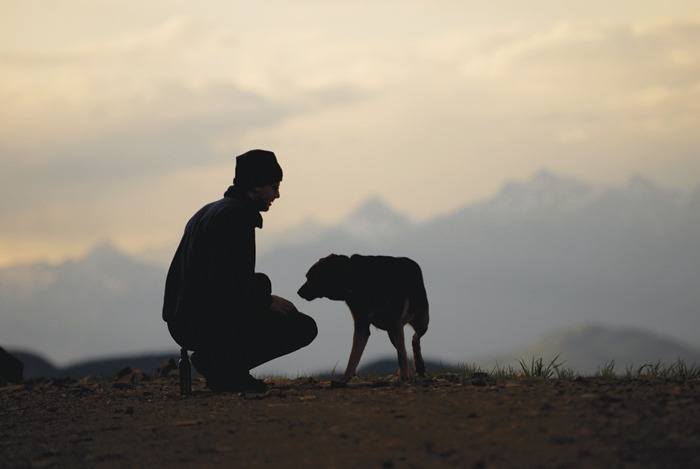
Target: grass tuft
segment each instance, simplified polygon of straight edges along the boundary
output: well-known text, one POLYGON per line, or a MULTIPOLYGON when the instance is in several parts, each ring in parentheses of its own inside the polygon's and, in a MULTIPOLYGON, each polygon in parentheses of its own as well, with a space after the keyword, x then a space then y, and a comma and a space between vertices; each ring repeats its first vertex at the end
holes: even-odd
POLYGON ((667 378, 678 381, 687 381, 689 380, 700 379, 700 366, 696 365, 688 366, 683 360, 679 359, 676 362, 669 366, 667 370, 668 374, 667 378))
POLYGON ((625 374, 625 378, 629 379, 666 380, 681 382, 692 380, 700 379, 700 366, 696 365, 687 365, 684 360, 680 359, 669 365, 665 365, 659 361, 655 363, 646 363, 635 369, 634 367, 628 367, 625 374))
POLYGON ((599 367, 594 376, 604 378, 616 378, 615 367, 615 360, 611 360, 604 363, 603 366, 599 367))
POLYGON ((484 373, 484 371, 478 364, 474 363, 465 363, 459 365, 461 369, 461 370, 465 376, 471 376, 477 373, 484 373))
POLYGON ((491 371, 491 376, 496 379, 513 379, 519 376, 518 372, 513 366, 509 365, 504 365, 496 364, 491 371))
POLYGON ((556 379, 568 380, 572 380, 580 376, 574 369, 567 367, 562 366, 555 368, 556 379))
POLYGON ((550 379, 556 375, 558 369, 563 366, 563 362, 558 362, 559 355, 556 355, 552 360, 547 363, 542 357, 536 358, 532 357, 529 364, 523 359, 519 360, 522 376, 529 378, 550 379))
MULTIPOLYGON (((700 364, 688 365, 684 360, 680 359, 670 364, 665 364, 661 361, 645 363, 640 366, 627 366, 624 373, 615 373, 616 364, 614 360, 607 361, 592 375, 583 375, 572 368, 564 366, 565 362, 561 360, 558 353, 553 359, 547 361, 542 357, 533 356, 529 359, 522 358, 518 360, 519 367, 507 364, 497 364, 491 368, 486 368, 474 362, 467 362, 451 366, 445 365, 435 366, 428 370, 428 375, 437 378, 447 376, 456 379, 472 378, 476 376, 485 377, 490 381, 499 380, 505 381, 521 379, 562 380, 571 380, 583 378, 619 379, 636 380, 662 380, 683 383, 694 380, 700 380, 700 364)), ((308 375, 298 374, 294 377, 268 375, 264 377, 274 381, 295 381, 313 379, 336 379, 338 362, 329 372, 315 375, 313 378, 308 375)))

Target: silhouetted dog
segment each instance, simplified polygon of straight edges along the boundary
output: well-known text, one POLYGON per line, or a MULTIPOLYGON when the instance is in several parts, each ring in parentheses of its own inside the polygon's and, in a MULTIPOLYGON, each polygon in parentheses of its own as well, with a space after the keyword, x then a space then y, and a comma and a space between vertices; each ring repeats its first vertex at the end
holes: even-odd
POLYGON ((386 331, 398 354, 400 379, 408 379, 410 373, 404 340, 403 328, 408 322, 415 331, 412 341, 416 374, 423 376, 426 371, 421 352, 420 339, 427 330, 429 319, 427 297, 420 266, 412 260, 404 257, 331 255, 321 259, 311 267, 306 275, 307 280, 298 291, 299 296, 309 301, 321 297, 345 301, 351 311, 354 322, 354 333, 351 353, 344 376, 345 382, 353 377, 370 334, 369 324, 386 331))

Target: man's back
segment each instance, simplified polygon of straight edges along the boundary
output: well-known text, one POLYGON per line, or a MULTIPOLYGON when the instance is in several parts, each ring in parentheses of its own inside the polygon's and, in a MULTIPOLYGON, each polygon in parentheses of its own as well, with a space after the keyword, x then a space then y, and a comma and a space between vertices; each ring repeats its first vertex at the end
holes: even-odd
POLYGON ((172 261, 166 282, 163 318, 167 322, 184 320, 183 316, 232 313, 232 309, 245 303, 246 291, 255 271, 255 243, 254 228, 261 225, 261 217, 245 200, 231 195, 227 191, 227 196, 204 206, 188 221, 182 238, 172 261))

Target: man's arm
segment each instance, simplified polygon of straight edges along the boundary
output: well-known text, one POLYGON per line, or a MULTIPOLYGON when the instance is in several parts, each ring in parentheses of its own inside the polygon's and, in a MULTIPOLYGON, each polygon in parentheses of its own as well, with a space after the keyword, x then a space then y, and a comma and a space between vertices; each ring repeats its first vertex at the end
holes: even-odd
POLYGON ((274 312, 285 315, 290 314, 298 313, 299 312, 292 302, 282 297, 275 295, 271 295, 270 309, 274 312))
POLYGON ((271 284, 269 278, 264 274, 254 273, 255 259, 255 249, 254 228, 230 216, 219 228, 216 243, 219 247, 219 252, 216 275, 220 277, 226 295, 236 309, 244 309, 255 310, 269 307, 271 300, 271 284))

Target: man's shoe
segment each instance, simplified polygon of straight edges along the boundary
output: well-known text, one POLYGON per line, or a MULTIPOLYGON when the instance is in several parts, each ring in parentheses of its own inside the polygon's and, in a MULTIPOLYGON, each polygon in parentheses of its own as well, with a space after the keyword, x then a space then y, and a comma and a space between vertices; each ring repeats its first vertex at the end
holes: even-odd
POLYGON ((196 371, 201 375, 206 377, 206 376, 215 372, 215 368, 210 356, 207 355, 201 352, 195 351, 190 355, 190 360, 196 371))
POLYGON ((268 387, 266 383, 262 380, 254 378, 253 376, 247 373, 238 380, 237 379, 237 383, 240 387, 240 392, 259 393, 263 393, 267 391, 268 387))
POLYGON ((213 391, 220 392, 234 392, 257 393, 264 393, 267 389, 267 385, 261 380, 256 379, 248 373, 237 376, 231 376, 223 378, 219 377, 207 377, 207 387, 213 391))

